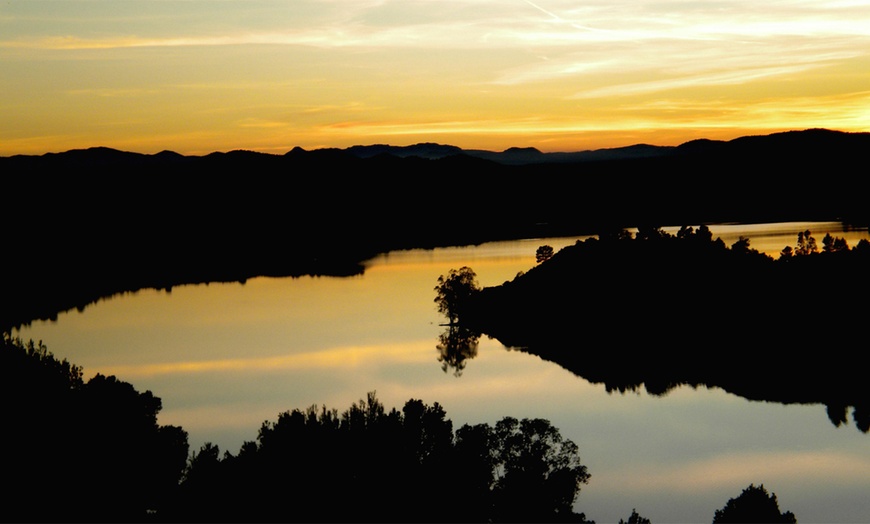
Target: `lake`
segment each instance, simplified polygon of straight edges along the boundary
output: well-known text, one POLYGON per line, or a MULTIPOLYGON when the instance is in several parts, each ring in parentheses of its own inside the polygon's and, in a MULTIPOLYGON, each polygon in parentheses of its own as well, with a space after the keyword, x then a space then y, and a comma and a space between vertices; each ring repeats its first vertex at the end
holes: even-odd
MULTIPOLYGON (((434 291, 438 276, 466 265, 474 270, 482 287, 497 285, 534 266, 536 248, 546 243, 558 250, 584 236, 486 243, 478 246, 394 252, 368 260, 364 274, 352 277, 253 278, 243 283, 178 286, 169 291, 146 290, 105 299, 84 309, 60 314, 55 322, 37 322, 12 334, 25 339, 42 340, 55 356, 83 367, 85 380, 97 373, 113 375, 163 399, 158 423, 182 426, 188 432, 192 452, 208 441, 235 454, 244 441, 255 440, 262 422, 276 420, 279 413, 316 404, 343 411, 373 390, 387 408, 401 408, 411 398, 441 404, 457 430, 463 423, 494 423, 504 416, 548 419, 576 444, 592 478, 578 496, 576 509, 599 523, 627 520, 633 508, 654 523, 711 522, 715 511, 751 484, 762 484, 779 499, 780 509, 794 512, 800 522, 866 523, 870 512, 870 438, 851 423, 835 428, 822 405, 786 405, 751 401, 714 389, 681 387, 661 398, 641 393, 609 393, 550 362, 519 351, 512 351, 483 335, 476 354, 460 372, 441 365, 437 348, 444 318, 435 310, 434 291)), ((729 247, 740 235, 750 237, 750 247, 776 256, 785 245, 796 245, 797 231, 810 230, 820 246, 825 233, 846 238, 851 248, 868 235, 867 230, 845 230, 840 223, 790 223, 709 226, 729 247)))

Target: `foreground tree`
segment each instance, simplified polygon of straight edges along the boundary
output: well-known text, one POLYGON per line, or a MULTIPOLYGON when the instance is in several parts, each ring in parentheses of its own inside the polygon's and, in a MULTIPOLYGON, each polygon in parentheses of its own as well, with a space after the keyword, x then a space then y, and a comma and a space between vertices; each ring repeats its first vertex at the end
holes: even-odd
POLYGON ((713 524, 740 523, 795 524, 797 521, 795 516, 791 511, 780 512, 777 499, 775 494, 769 494, 762 484, 758 486, 751 484, 738 497, 730 499, 723 508, 715 511, 713 524))
POLYGON ((157 425, 157 415, 161 408, 161 400, 149 391, 140 394, 131 385, 112 376, 96 375, 85 383, 80 367, 55 358, 43 343, 23 342, 4 333, 0 353, 0 365, 10 378, 1 382, 5 427, 0 440, 12 459, 4 462, 4 503, 0 512, 6 521, 111 522, 143 521, 158 511, 178 485, 188 454, 187 434, 179 427, 157 425))
POLYGON ((226 452, 222 459, 216 446, 206 445, 192 458, 174 512, 167 517, 176 521, 386 522, 496 522, 500 521, 585 522, 583 514, 574 513, 572 507, 581 486, 590 476, 579 460, 577 446, 544 420, 503 419, 493 427, 487 424, 465 425, 454 434, 452 424, 440 404, 429 405, 411 398, 401 410, 385 408, 372 392, 339 416, 338 411, 315 407, 282 413, 276 422, 264 422, 256 443, 247 443, 236 457, 226 452))
POLYGON ((469 297, 480 290, 476 273, 470 268, 465 266, 457 270, 451 268, 446 276, 442 275, 438 277, 438 282, 435 287, 436 295, 435 302, 439 312, 447 316, 450 324, 458 323, 464 304, 469 297))
POLYGON ((499 473, 494 489, 496 511, 494 517, 498 521, 548 522, 559 521, 585 521, 585 515, 574 513, 573 506, 582 484, 588 483, 590 476, 585 465, 581 465, 576 444, 568 439, 563 439, 559 431, 545 419, 528 419, 518 420, 512 417, 505 417, 497 423, 494 429, 494 450, 496 461, 496 468, 499 473))

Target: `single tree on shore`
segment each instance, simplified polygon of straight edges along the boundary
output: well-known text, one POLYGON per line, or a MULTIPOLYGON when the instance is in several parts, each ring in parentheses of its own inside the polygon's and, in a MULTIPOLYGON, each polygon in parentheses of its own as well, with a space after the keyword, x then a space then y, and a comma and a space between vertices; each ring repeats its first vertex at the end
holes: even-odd
POLYGON ((451 268, 446 276, 442 275, 438 277, 438 283, 435 287, 436 294, 435 301, 439 312, 447 316, 450 324, 456 324, 459 320, 463 305, 470 296, 480 290, 476 273, 469 267, 465 266, 457 270, 451 268))

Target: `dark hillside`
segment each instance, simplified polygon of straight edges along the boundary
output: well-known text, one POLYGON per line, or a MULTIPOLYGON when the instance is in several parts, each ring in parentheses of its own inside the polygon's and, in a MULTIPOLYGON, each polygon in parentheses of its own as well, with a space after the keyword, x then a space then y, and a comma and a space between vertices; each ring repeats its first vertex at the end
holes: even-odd
POLYGON ((748 249, 731 248, 698 232, 672 237, 648 228, 643 238, 596 237, 562 249, 551 258, 503 285, 483 289, 464 306, 460 322, 468 329, 556 363, 591 382, 605 384, 609 390, 635 390, 643 386, 652 394, 663 394, 680 385, 717 387, 750 399, 789 403, 818 403, 827 406, 829 417, 837 425, 845 421, 846 408, 853 407, 856 425, 864 432, 870 431, 870 407, 864 386, 865 368, 851 364, 862 336, 848 334, 870 315, 865 297, 870 293, 865 271, 870 263, 870 245, 866 242, 844 251, 807 254, 776 260, 748 249))
POLYGON ((87 304, 105 295, 147 287, 166 288, 184 283, 244 280, 257 275, 348 275, 362 271, 361 261, 391 249, 469 244, 530 234, 525 224, 535 224, 531 208, 506 214, 491 212, 496 206, 516 207, 515 196, 504 191, 502 166, 474 158, 450 157, 435 161, 379 155, 364 160, 339 151, 299 152, 281 156, 238 151, 195 157, 136 154, 99 149, 40 157, 14 157, 0 160, 7 203, 1 211, 6 237, 12 241, 3 267, 4 327, 13 326, 87 304))
POLYGON ((305 151, 297 147, 283 156, 241 150, 188 157, 168 151, 149 155, 97 148, 34 156, 0 157, 4 202, 2 217, 7 246, 2 273, 4 328, 57 314, 115 293, 148 287, 165 288, 186 283, 242 280, 261 275, 353 274, 362 271, 361 262, 378 253, 396 249, 475 244, 491 240, 592 234, 603 229, 650 224, 665 226, 691 223, 820 220, 868 222, 866 152, 870 150, 870 134, 807 131, 727 142, 694 143, 676 148, 630 147, 627 155, 614 154, 566 163, 566 157, 515 148, 503 154, 538 159, 539 163, 500 163, 498 154, 484 159, 478 153, 430 143, 398 149, 385 146, 305 151))

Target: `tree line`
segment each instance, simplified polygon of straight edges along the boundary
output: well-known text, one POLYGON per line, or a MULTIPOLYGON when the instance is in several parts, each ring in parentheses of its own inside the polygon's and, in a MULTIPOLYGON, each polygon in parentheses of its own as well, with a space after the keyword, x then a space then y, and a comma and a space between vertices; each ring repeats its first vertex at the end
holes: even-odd
MULTIPOLYGON (((741 237, 729 247, 719 238, 714 239, 708 226, 696 227, 684 226, 673 235, 657 227, 640 226, 634 235, 624 229, 607 230, 555 252, 548 246, 540 246, 536 255, 537 265, 501 285, 481 289, 471 287, 473 271, 470 267, 453 270, 436 285, 436 304, 452 323, 458 322, 489 334, 533 336, 543 322, 576 319, 578 313, 595 325, 612 326, 615 319, 630 319, 649 333, 664 333, 671 319, 680 318, 696 322, 682 322, 666 334, 679 346, 691 346, 706 338, 705 318, 730 319, 738 312, 744 318, 771 316, 798 321, 809 316, 822 323, 860 322, 868 313, 859 298, 869 291, 865 272, 870 262, 870 243, 864 238, 851 249, 845 239, 826 234, 820 248, 809 230, 799 233, 795 247, 785 246, 777 259, 752 248, 748 237, 741 237)), ((805 333, 793 341, 800 346, 828 341, 825 334, 805 333)), ((752 333, 779 347, 778 334, 761 329, 752 333)), ((633 334, 623 329, 621 335, 633 334)))
MULTIPOLYGON (((812 269, 835 260, 829 255, 836 255, 840 269, 854 269, 870 257, 870 241, 862 239, 851 249, 846 239, 825 233, 820 251, 816 239, 809 230, 798 232, 795 247, 785 245, 776 259, 751 247, 749 237, 741 236, 728 247, 720 237, 714 238, 708 225, 702 224, 697 228, 685 225, 672 235, 659 226, 640 226, 635 235, 623 228, 605 229, 584 241, 578 240, 574 247, 569 246, 565 251, 576 255, 571 262, 577 262, 577 254, 582 253, 590 258, 594 254, 607 265, 618 261, 622 269, 637 262, 656 269, 663 269, 667 266, 677 267, 685 275, 689 274, 688 268, 714 264, 717 269, 727 268, 723 264, 730 264, 729 269, 745 269, 746 261, 750 261, 758 267, 776 262, 781 267, 789 263, 795 265, 802 264, 802 269, 812 269), (819 254, 827 257, 810 257, 819 254)), ((438 311, 446 316, 450 324, 457 324, 461 314, 478 295, 480 288, 475 271, 468 266, 450 270, 447 275, 438 276, 435 301, 438 311)), ((538 265, 550 260, 557 254, 551 245, 543 244, 536 249, 535 258, 538 265)), ((603 267, 577 265, 579 269, 602 271, 603 267)), ((521 270, 514 281, 505 282, 503 288, 526 276, 521 270)), ((662 281, 676 272, 661 271, 662 281)), ((669 283, 676 287, 680 282, 675 279, 669 283)))
POLYGON ((402 409, 386 409, 372 392, 343 412, 315 406, 283 412, 275 422, 264 422, 255 441, 245 443, 236 456, 208 443, 194 454, 179 491, 178 503, 169 513, 173 520, 246 521, 405 522, 509 521, 586 522, 585 515, 572 510, 581 485, 588 482, 590 475, 580 460, 577 447, 546 420, 503 418, 495 424, 465 425, 455 431, 440 404, 428 405, 417 399, 408 400, 402 409))
MULTIPOLYGON (((24 342, 3 332, 0 363, 13 379, 2 382, 7 416, 2 440, 9 455, 4 471, 3 520, 22 522, 448 522, 595 522, 573 509, 581 488, 592 476, 581 462, 578 446, 545 420, 504 417, 494 424, 466 424, 455 430, 441 405, 410 398, 401 409, 387 409, 373 391, 341 413, 323 406, 289 410, 261 426, 256 441, 245 442, 236 455, 208 442, 191 454, 186 430, 156 423, 162 402, 149 391, 140 394, 131 384, 99 374, 85 382, 80 367, 55 357, 43 343, 24 342)), ((713 522, 796 522, 792 513, 779 511, 776 495, 753 485, 714 513, 713 522)), ((634 508, 625 523, 650 524, 634 508)))

